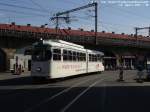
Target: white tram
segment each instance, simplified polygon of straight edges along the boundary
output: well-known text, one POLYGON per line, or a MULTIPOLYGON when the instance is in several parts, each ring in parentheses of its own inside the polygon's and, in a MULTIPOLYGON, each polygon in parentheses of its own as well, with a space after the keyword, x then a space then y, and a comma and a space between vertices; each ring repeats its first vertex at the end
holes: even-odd
POLYGON ((95 72, 99 72, 104 71, 104 67, 102 63, 102 58, 104 54, 102 52, 84 49, 84 47, 80 45, 75 44, 60 40, 41 40, 41 42, 35 43, 33 46, 33 51, 31 65, 31 76, 34 77, 41 77, 50 78, 50 79, 66 77, 81 74, 95 72))

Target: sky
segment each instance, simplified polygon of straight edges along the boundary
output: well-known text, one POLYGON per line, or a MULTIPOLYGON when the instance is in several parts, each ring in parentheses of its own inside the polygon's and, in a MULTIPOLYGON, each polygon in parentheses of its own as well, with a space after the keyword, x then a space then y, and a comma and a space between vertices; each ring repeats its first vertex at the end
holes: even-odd
MULTIPOLYGON (((50 18, 54 16, 57 12, 60 12, 72 9, 86 5, 93 2, 92 0, 1 0, 0 3, 0 23, 9 23, 14 22, 19 25, 23 25, 30 24, 34 26, 40 26, 45 24, 49 24, 46 27, 54 28, 56 25, 54 20, 53 22, 50 18)), ((134 28, 137 27, 149 27, 150 25, 150 13, 149 15, 150 7, 150 0, 96 0, 94 1, 98 3, 98 31, 102 31, 120 33, 132 34, 135 33, 134 28)), ((94 7, 91 7, 86 9, 74 12, 69 14, 71 22, 68 24, 63 20, 59 20, 59 27, 61 28, 65 28, 70 27, 73 29, 77 29, 82 28, 85 30, 89 30, 94 29, 94 7)), ((148 30, 141 30, 138 34, 148 35, 148 30)))

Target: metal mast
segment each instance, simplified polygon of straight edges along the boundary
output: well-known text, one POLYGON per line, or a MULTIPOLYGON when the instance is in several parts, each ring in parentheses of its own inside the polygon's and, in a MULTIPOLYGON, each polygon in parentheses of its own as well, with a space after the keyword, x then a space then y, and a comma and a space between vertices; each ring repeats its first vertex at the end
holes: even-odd
POLYGON ((69 21, 69 17, 70 19, 69 14, 70 13, 81 10, 87 8, 91 7, 95 7, 95 44, 97 44, 97 25, 98 27, 97 23, 98 25, 97 19, 98 21, 98 9, 97 11, 98 7, 98 3, 97 2, 93 2, 95 3, 87 4, 87 5, 76 8, 62 12, 60 12, 56 13, 56 16, 51 18, 51 20, 57 19, 56 20, 56 32, 58 30, 59 24, 59 19, 66 19, 64 20, 69 21), (67 15, 64 17, 62 17, 62 15, 67 15))

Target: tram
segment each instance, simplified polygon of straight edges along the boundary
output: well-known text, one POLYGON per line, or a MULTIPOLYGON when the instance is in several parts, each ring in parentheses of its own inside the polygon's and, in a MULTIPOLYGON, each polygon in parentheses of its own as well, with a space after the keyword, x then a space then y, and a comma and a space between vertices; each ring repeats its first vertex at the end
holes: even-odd
POLYGON ((33 78, 38 77, 42 77, 50 79, 61 78, 72 76, 76 75, 89 73, 94 72, 100 72, 104 71, 104 67, 102 63, 102 58, 104 54, 102 52, 85 49, 83 46, 68 42, 61 40, 41 40, 41 41, 34 44, 33 45, 33 49, 31 65, 31 75, 33 78))

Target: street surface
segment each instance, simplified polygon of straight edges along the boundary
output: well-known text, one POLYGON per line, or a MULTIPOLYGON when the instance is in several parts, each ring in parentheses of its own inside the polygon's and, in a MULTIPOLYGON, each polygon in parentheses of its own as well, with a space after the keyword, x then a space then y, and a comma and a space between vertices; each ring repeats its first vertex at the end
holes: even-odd
POLYGON ((106 71, 101 74, 94 74, 83 76, 65 79, 57 81, 36 82, 32 82, 31 77, 28 75, 31 73, 25 73, 21 75, 12 75, 9 73, 0 73, 0 112, 144 112, 149 110, 150 100, 150 82, 136 83, 136 71, 131 71, 127 70, 129 71, 125 71, 124 76, 125 82, 117 82, 118 76, 119 71, 106 71))

